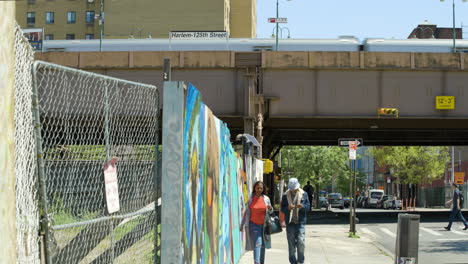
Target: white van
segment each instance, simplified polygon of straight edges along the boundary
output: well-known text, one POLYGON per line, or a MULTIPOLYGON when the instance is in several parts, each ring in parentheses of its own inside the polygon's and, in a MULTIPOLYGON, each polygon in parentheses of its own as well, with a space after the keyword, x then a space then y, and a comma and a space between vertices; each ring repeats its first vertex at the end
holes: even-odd
POLYGON ((373 189, 367 191, 368 202, 367 205, 368 207, 372 207, 376 208, 377 207, 377 203, 381 200, 384 195, 384 191, 379 189, 373 189))

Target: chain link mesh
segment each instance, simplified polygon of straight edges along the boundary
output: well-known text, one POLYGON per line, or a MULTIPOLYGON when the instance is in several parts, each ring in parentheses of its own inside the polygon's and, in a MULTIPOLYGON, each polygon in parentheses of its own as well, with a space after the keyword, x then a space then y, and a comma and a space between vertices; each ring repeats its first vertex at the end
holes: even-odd
POLYGON ((39 216, 37 196, 36 160, 35 159, 36 147, 34 134, 33 119, 31 110, 32 106, 32 79, 31 70, 34 57, 34 53, 32 49, 19 26, 15 26, 15 45, 14 49, 15 55, 15 139, 16 156, 15 158, 16 180, 16 215, 17 237, 17 255, 18 263, 40 263, 39 256, 39 241, 38 237, 39 229, 39 216))
POLYGON ((42 148, 44 167, 42 173, 45 185, 45 202, 44 207, 51 219, 50 237, 47 244, 47 251, 53 263, 153 263, 156 225, 155 203, 156 149, 158 145, 158 90, 153 86, 129 82, 113 78, 42 62, 36 62, 34 66, 35 83, 39 100, 39 113, 41 125, 42 148), (120 211, 109 215, 107 212, 103 168, 104 163, 113 157, 118 157, 117 171, 120 211))

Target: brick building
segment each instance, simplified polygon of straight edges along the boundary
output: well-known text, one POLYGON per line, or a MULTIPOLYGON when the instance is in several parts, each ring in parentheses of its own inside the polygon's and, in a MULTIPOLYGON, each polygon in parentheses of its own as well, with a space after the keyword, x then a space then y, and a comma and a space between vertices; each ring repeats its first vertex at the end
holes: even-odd
MULTIPOLYGON (((438 39, 453 39, 453 28, 447 28, 437 27, 437 25, 433 24, 426 20, 411 31, 407 39, 415 38, 420 39, 429 39, 433 38, 438 39)), ((455 28, 456 35, 456 39, 462 39, 463 35, 462 28, 455 28)))

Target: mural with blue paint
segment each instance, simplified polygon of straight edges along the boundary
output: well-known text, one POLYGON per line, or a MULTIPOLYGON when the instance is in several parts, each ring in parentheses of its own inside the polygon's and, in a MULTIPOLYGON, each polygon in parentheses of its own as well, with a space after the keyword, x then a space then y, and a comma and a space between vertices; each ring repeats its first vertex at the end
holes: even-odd
POLYGON ((214 116, 212 112, 202 101, 200 92, 191 84, 189 84, 186 99, 184 142, 183 202, 182 219, 183 226, 182 243, 182 263, 222 264, 227 263, 238 263, 244 249, 245 235, 239 231, 242 213, 246 205, 247 199, 245 192, 249 176, 246 172, 244 162, 239 154, 235 152, 230 142, 230 132, 227 125, 214 116))

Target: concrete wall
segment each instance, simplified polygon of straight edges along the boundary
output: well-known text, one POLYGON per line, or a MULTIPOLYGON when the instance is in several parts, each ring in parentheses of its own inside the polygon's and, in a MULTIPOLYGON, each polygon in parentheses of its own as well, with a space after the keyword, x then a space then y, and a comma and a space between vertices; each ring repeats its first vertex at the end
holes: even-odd
MULTIPOLYGON (((464 104, 468 95, 468 89, 464 84, 468 82, 468 71, 465 66, 465 54, 403 53, 340 52, 264 52, 251 54, 248 67, 258 66, 260 70, 260 87, 263 96, 270 99, 268 105, 270 117, 337 117, 377 117, 377 107, 395 107, 399 109, 401 117, 468 117, 468 105, 464 104), (435 99, 436 95, 452 95, 456 97, 456 109, 448 111, 435 110, 435 99)), ((125 79, 162 86, 162 62, 165 57, 171 58, 173 69, 173 79, 191 82, 203 89, 204 100, 217 115, 228 115, 245 116, 245 98, 247 86, 248 68, 240 58, 247 54, 228 51, 199 51, 193 52, 115 52, 37 53, 36 58, 94 71, 125 79)))
POLYGON ((55 52, 37 53, 36 58, 80 68, 161 68, 163 59, 167 57, 172 59, 172 66, 178 68, 232 68, 258 65, 266 69, 333 69, 342 70, 351 69, 372 70, 376 69, 387 70, 427 70, 468 71, 468 57, 463 53, 422 53, 400 52, 396 53, 388 52, 303 52, 299 51, 260 52, 208 51, 137 51, 123 52, 104 52, 100 56, 98 52, 55 52), (243 61, 237 59, 249 54, 256 55, 250 58, 249 65, 242 65, 243 61), (96 65, 96 56, 105 61, 96 65), (122 58, 127 58, 127 61, 122 61, 122 58))
POLYGON ((15 196, 15 165, 14 126, 14 31, 15 2, 9 1, 0 1, 0 33, 2 40, 0 43, 0 105, 1 109, 0 122, 0 170, 3 174, 0 178, 0 233, 4 242, 0 248, 0 263, 16 263, 16 243, 15 196))

